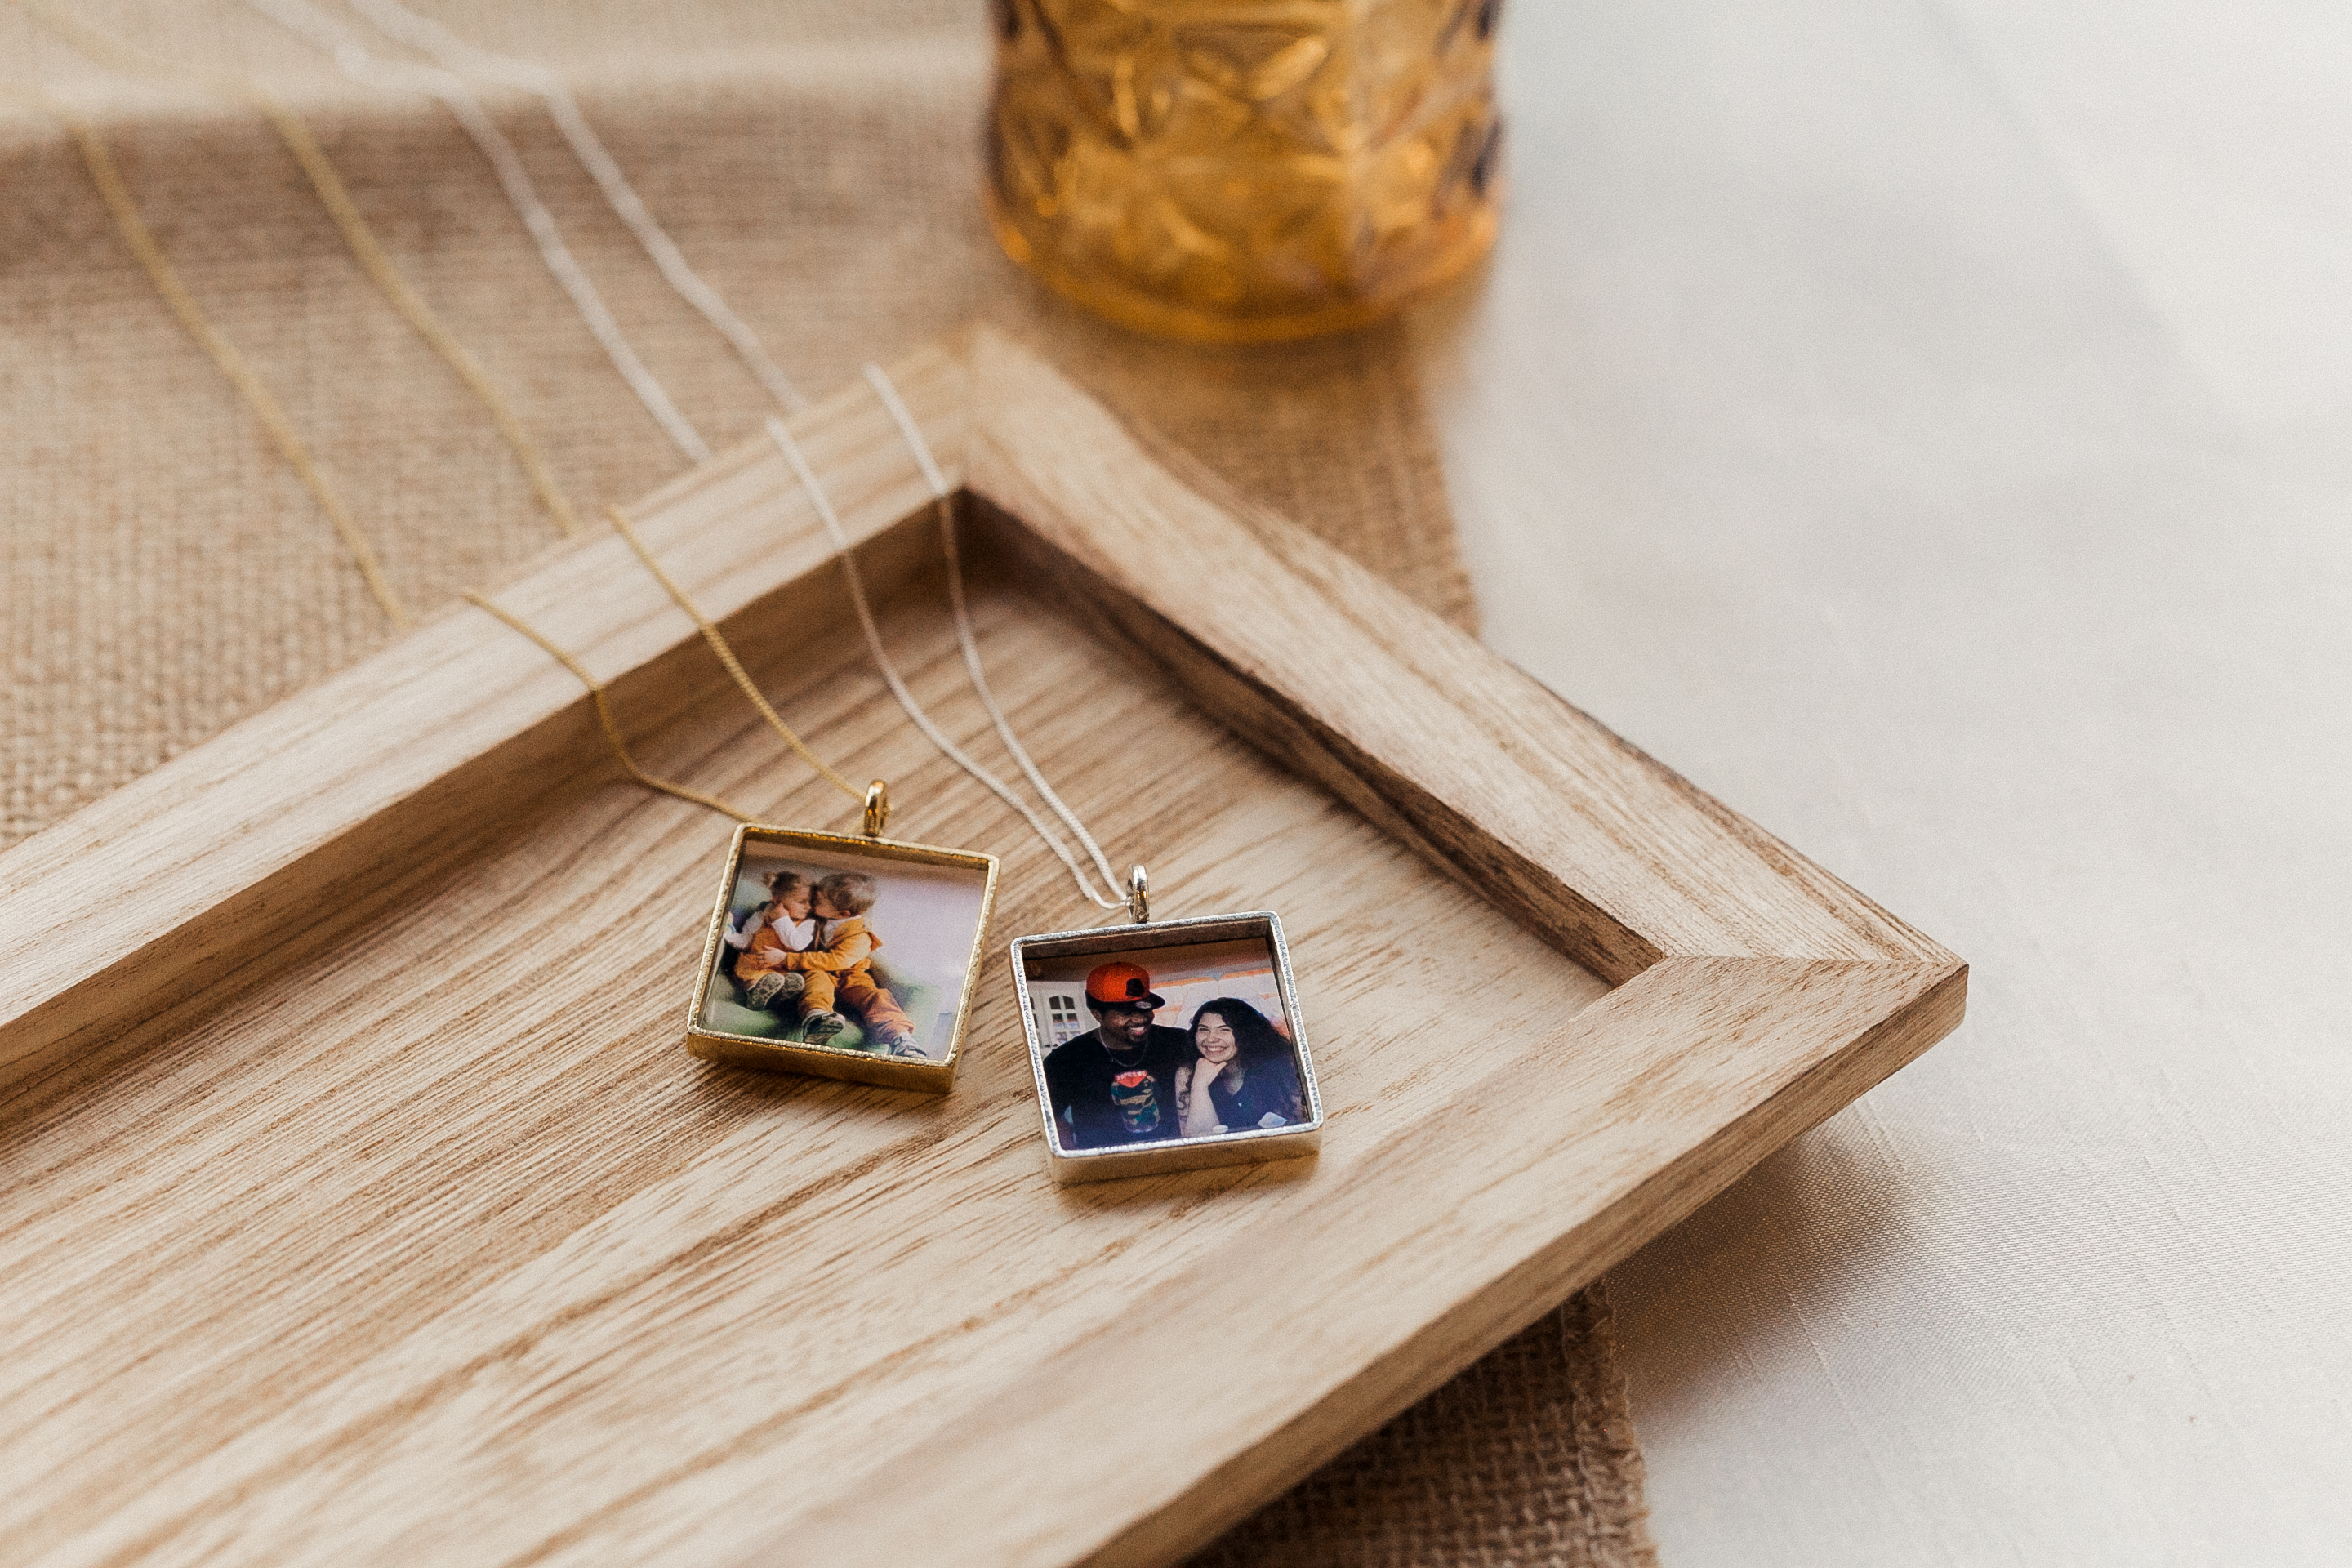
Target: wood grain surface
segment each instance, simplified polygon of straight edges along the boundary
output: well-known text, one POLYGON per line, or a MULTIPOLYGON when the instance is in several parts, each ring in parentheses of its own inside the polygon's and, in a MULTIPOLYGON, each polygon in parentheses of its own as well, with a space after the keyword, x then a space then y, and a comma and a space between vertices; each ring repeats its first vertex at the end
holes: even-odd
MULTIPOLYGON (((0 1082, 79 1050, 225 969, 272 959, 284 934, 329 910, 371 900, 422 860, 452 850, 576 771, 602 746, 577 680, 482 612, 463 606, 346 671, 247 721, 0 856, 0 1082), (136 921, 91 889, 166 879, 173 895, 136 921)), ((747 657, 799 641, 790 628, 835 592, 831 547, 781 456, 764 440, 740 446, 658 492, 640 508, 641 536, 711 616, 725 622, 756 601, 763 610, 733 628, 747 657)), ((558 549, 499 596, 630 700, 652 711, 719 689, 717 671, 690 626, 615 534, 558 549)), ((795 421, 795 437, 821 468, 853 542, 893 534, 866 567, 882 593, 928 542, 906 523, 929 492, 886 414, 863 389, 828 400, 795 421)), ((898 367, 900 388, 955 477, 968 393, 961 359, 933 351, 898 367)), ((854 826, 856 805, 829 800, 814 811, 820 824, 854 826)))
POLYGON ((1938 963, 1943 951, 1482 647, 1473 637, 1427 616, 1399 616, 1400 594, 1334 548, 1294 528, 1238 529, 1216 502, 1188 487, 1045 363, 1000 338, 982 333, 974 346, 975 416, 966 462, 970 482, 1036 572, 1055 580, 1097 630, 1168 668, 1212 711, 1528 921, 1607 979, 1622 982, 1665 955, 1780 956, 1938 963))
MULTIPOLYGON (((1966 972, 1948 956, 1328 552, 1193 493, 1024 350, 984 336, 900 368, 899 383, 987 513, 981 636, 1007 708, 1115 856, 1151 866, 1157 913, 1282 910, 1330 1114, 1318 1159, 1058 1190, 1047 1180, 1013 995, 991 977, 955 1094, 940 1099, 710 1068, 674 1042, 730 823, 620 783, 593 737, 576 681, 478 611, 455 615, 0 857, 0 1059, 15 1075, 0 1116, 0 1318, 15 1352, 0 1380, 0 1562, 1162 1563, 1209 1539, 1924 1047, 1958 1022, 1966 972), (149 915, 134 895, 161 881, 183 891, 149 915)), ((1086 908, 1011 813, 927 750, 853 649, 833 567, 773 456, 746 447, 640 508, 643 533, 714 612, 823 755, 892 779, 898 833, 1004 856, 999 936, 1077 924, 1086 908)), ((608 677, 646 764, 789 823, 843 826, 854 814, 751 717, 617 540, 562 550, 501 595, 608 677)), ((952 734, 985 747, 944 623, 919 480, 861 388, 797 421, 887 596, 885 634, 952 734)))

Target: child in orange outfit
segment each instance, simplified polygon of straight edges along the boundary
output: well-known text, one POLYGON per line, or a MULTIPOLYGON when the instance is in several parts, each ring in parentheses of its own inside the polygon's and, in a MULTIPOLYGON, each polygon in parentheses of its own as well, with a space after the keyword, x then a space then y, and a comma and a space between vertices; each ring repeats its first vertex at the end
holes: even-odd
POLYGON ((769 933, 762 930, 738 964, 739 975, 748 972, 797 973, 804 983, 798 1004, 803 1040, 814 1045, 827 1042, 845 1026, 845 1011, 857 1021, 885 1053, 901 1056, 921 1056, 911 1022, 895 998, 872 974, 872 956, 882 942, 866 917, 878 898, 874 878, 861 873, 835 871, 815 882, 811 910, 819 922, 820 938, 804 952, 786 952, 781 940, 763 947, 769 933))

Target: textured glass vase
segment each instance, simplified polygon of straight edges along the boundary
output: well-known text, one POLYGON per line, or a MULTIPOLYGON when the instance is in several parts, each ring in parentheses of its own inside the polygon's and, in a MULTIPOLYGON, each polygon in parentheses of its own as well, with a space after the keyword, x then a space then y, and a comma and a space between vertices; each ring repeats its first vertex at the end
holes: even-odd
POLYGON ((1123 324, 1169 335, 1228 342, 1295 338, 1360 325, 1388 315, 1483 255, 1496 231, 1498 125, 1490 79, 1496 0, 992 0, 998 36, 998 68, 990 132, 992 221, 1003 249, 1058 291, 1123 324))

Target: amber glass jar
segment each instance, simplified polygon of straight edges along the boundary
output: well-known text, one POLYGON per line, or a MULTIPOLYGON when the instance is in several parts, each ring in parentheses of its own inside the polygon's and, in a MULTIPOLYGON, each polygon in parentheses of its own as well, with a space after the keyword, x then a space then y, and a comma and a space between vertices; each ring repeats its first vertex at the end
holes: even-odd
POLYGON ((999 63, 990 130, 992 223, 1004 250, 1060 292, 1114 320, 1142 330, 1200 340, 1257 341, 1305 336, 1363 324, 1388 315, 1483 255, 1496 232, 1498 123, 1491 88, 1493 33, 1499 0, 993 0, 999 63))

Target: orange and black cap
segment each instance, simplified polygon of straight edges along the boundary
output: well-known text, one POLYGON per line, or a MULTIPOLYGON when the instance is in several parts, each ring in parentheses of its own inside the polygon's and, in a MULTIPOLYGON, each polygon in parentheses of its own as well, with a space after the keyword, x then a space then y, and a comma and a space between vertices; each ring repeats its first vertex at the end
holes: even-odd
POLYGON ((1152 977, 1149 970, 1132 963, 1116 962, 1097 965, 1087 976, 1086 989, 1088 999, 1097 1005, 1158 1009, 1165 1005, 1165 1000, 1151 990, 1152 977))

